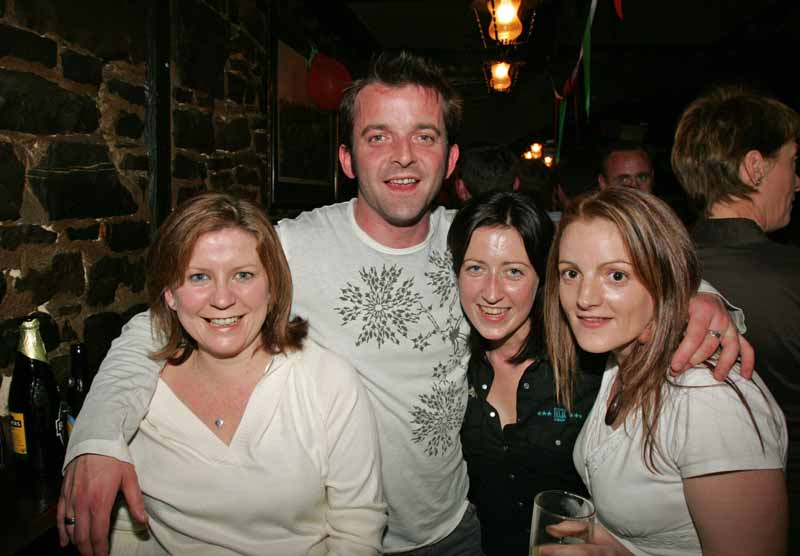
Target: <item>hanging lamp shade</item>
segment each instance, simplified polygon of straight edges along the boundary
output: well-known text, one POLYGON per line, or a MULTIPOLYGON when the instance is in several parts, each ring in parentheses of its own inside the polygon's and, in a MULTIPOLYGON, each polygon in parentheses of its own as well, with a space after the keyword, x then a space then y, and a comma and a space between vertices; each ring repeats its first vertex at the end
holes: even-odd
POLYGON ((491 65, 491 87, 497 91, 504 91, 510 88, 512 82, 510 73, 511 67, 509 63, 505 62, 496 62, 491 65))
POLYGON ((489 37, 500 43, 505 44, 511 43, 521 35, 523 30, 523 26, 519 16, 519 11, 522 0, 488 0, 487 5, 490 13, 493 17, 488 30, 489 37))

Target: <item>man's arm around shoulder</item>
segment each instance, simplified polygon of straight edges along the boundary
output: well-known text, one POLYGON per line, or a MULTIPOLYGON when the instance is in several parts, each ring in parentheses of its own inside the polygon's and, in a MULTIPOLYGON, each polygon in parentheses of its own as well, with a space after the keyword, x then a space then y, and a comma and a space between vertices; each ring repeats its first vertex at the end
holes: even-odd
POLYGON ((149 311, 134 316, 123 328, 121 336, 114 341, 97 374, 94 378, 89 392, 71 435, 65 465, 78 455, 89 453, 108 455, 124 461, 130 462, 127 444, 136 431, 147 410, 156 386, 161 364, 147 357, 157 347, 152 332, 149 311))
POLYGON ((57 522, 61 546, 73 541, 83 555, 105 556, 108 552, 109 519, 117 492, 122 490, 131 513, 136 520, 147 521, 143 499, 127 445, 144 417, 155 389, 161 365, 147 356, 157 348, 153 337, 149 311, 135 316, 123 327, 122 335, 114 341, 95 378, 72 433, 64 465, 65 473, 57 508, 57 522), (70 518, 73 523, 65 523, 65 518, 70 518))

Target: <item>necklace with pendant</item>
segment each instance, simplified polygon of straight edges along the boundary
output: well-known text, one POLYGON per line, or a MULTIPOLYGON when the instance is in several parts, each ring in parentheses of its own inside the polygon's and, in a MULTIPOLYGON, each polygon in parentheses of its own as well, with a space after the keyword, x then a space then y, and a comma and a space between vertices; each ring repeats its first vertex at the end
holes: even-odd
MULTIPOLYGON (((220 416, 216 418, 213 422, 216 428, 220 429, 224 426, 225 422, 224 418, 220 416)), ((265 375, 268 372, 272 365, 273 359, 271 358, 268 363, 267 367, 265 371, 265 375)), ((195 358, 194 365, 195 369, 197 369, 197 361, 195 358)))

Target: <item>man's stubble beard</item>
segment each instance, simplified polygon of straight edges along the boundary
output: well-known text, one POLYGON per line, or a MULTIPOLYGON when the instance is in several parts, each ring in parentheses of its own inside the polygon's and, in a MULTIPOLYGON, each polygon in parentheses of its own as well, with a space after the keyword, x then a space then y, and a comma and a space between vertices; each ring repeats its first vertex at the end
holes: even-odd
MULTIPOLYGON (((384 220, 393 226, 400 227, 411 227, 417 224, 424 218, 428 216, 437 196, 433 195, 426 205, 418 213, 413 219, 396 219, 382 210, 378 207, 370 205, 375 212, 379 213, 384 220)), ((363 189, 357 162, 353 150, 350 150, 351 162, 351 167, 358 185, 359 198, 356 203, 363 199, 365 203, 368 196, 364 194, 365 188, 363 189)), ((435 190, 437 194, 443 186, 444 180, 444 176, 441 177, 439 186, 435 190)))

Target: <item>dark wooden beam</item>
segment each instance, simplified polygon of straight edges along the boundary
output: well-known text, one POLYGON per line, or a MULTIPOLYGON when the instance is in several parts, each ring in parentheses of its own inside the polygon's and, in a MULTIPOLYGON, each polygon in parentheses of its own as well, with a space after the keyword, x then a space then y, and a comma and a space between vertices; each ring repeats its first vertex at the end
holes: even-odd
POLYGON ((147 102, 145 120, 145 141, 147 148, 150 167, 147 197, 150 216, 151 237, 171 211, 171 176, 172 172, 171 133, 171 4, 171 0, 149 0, 147 26, 147 71, 145 87, 147 102))

